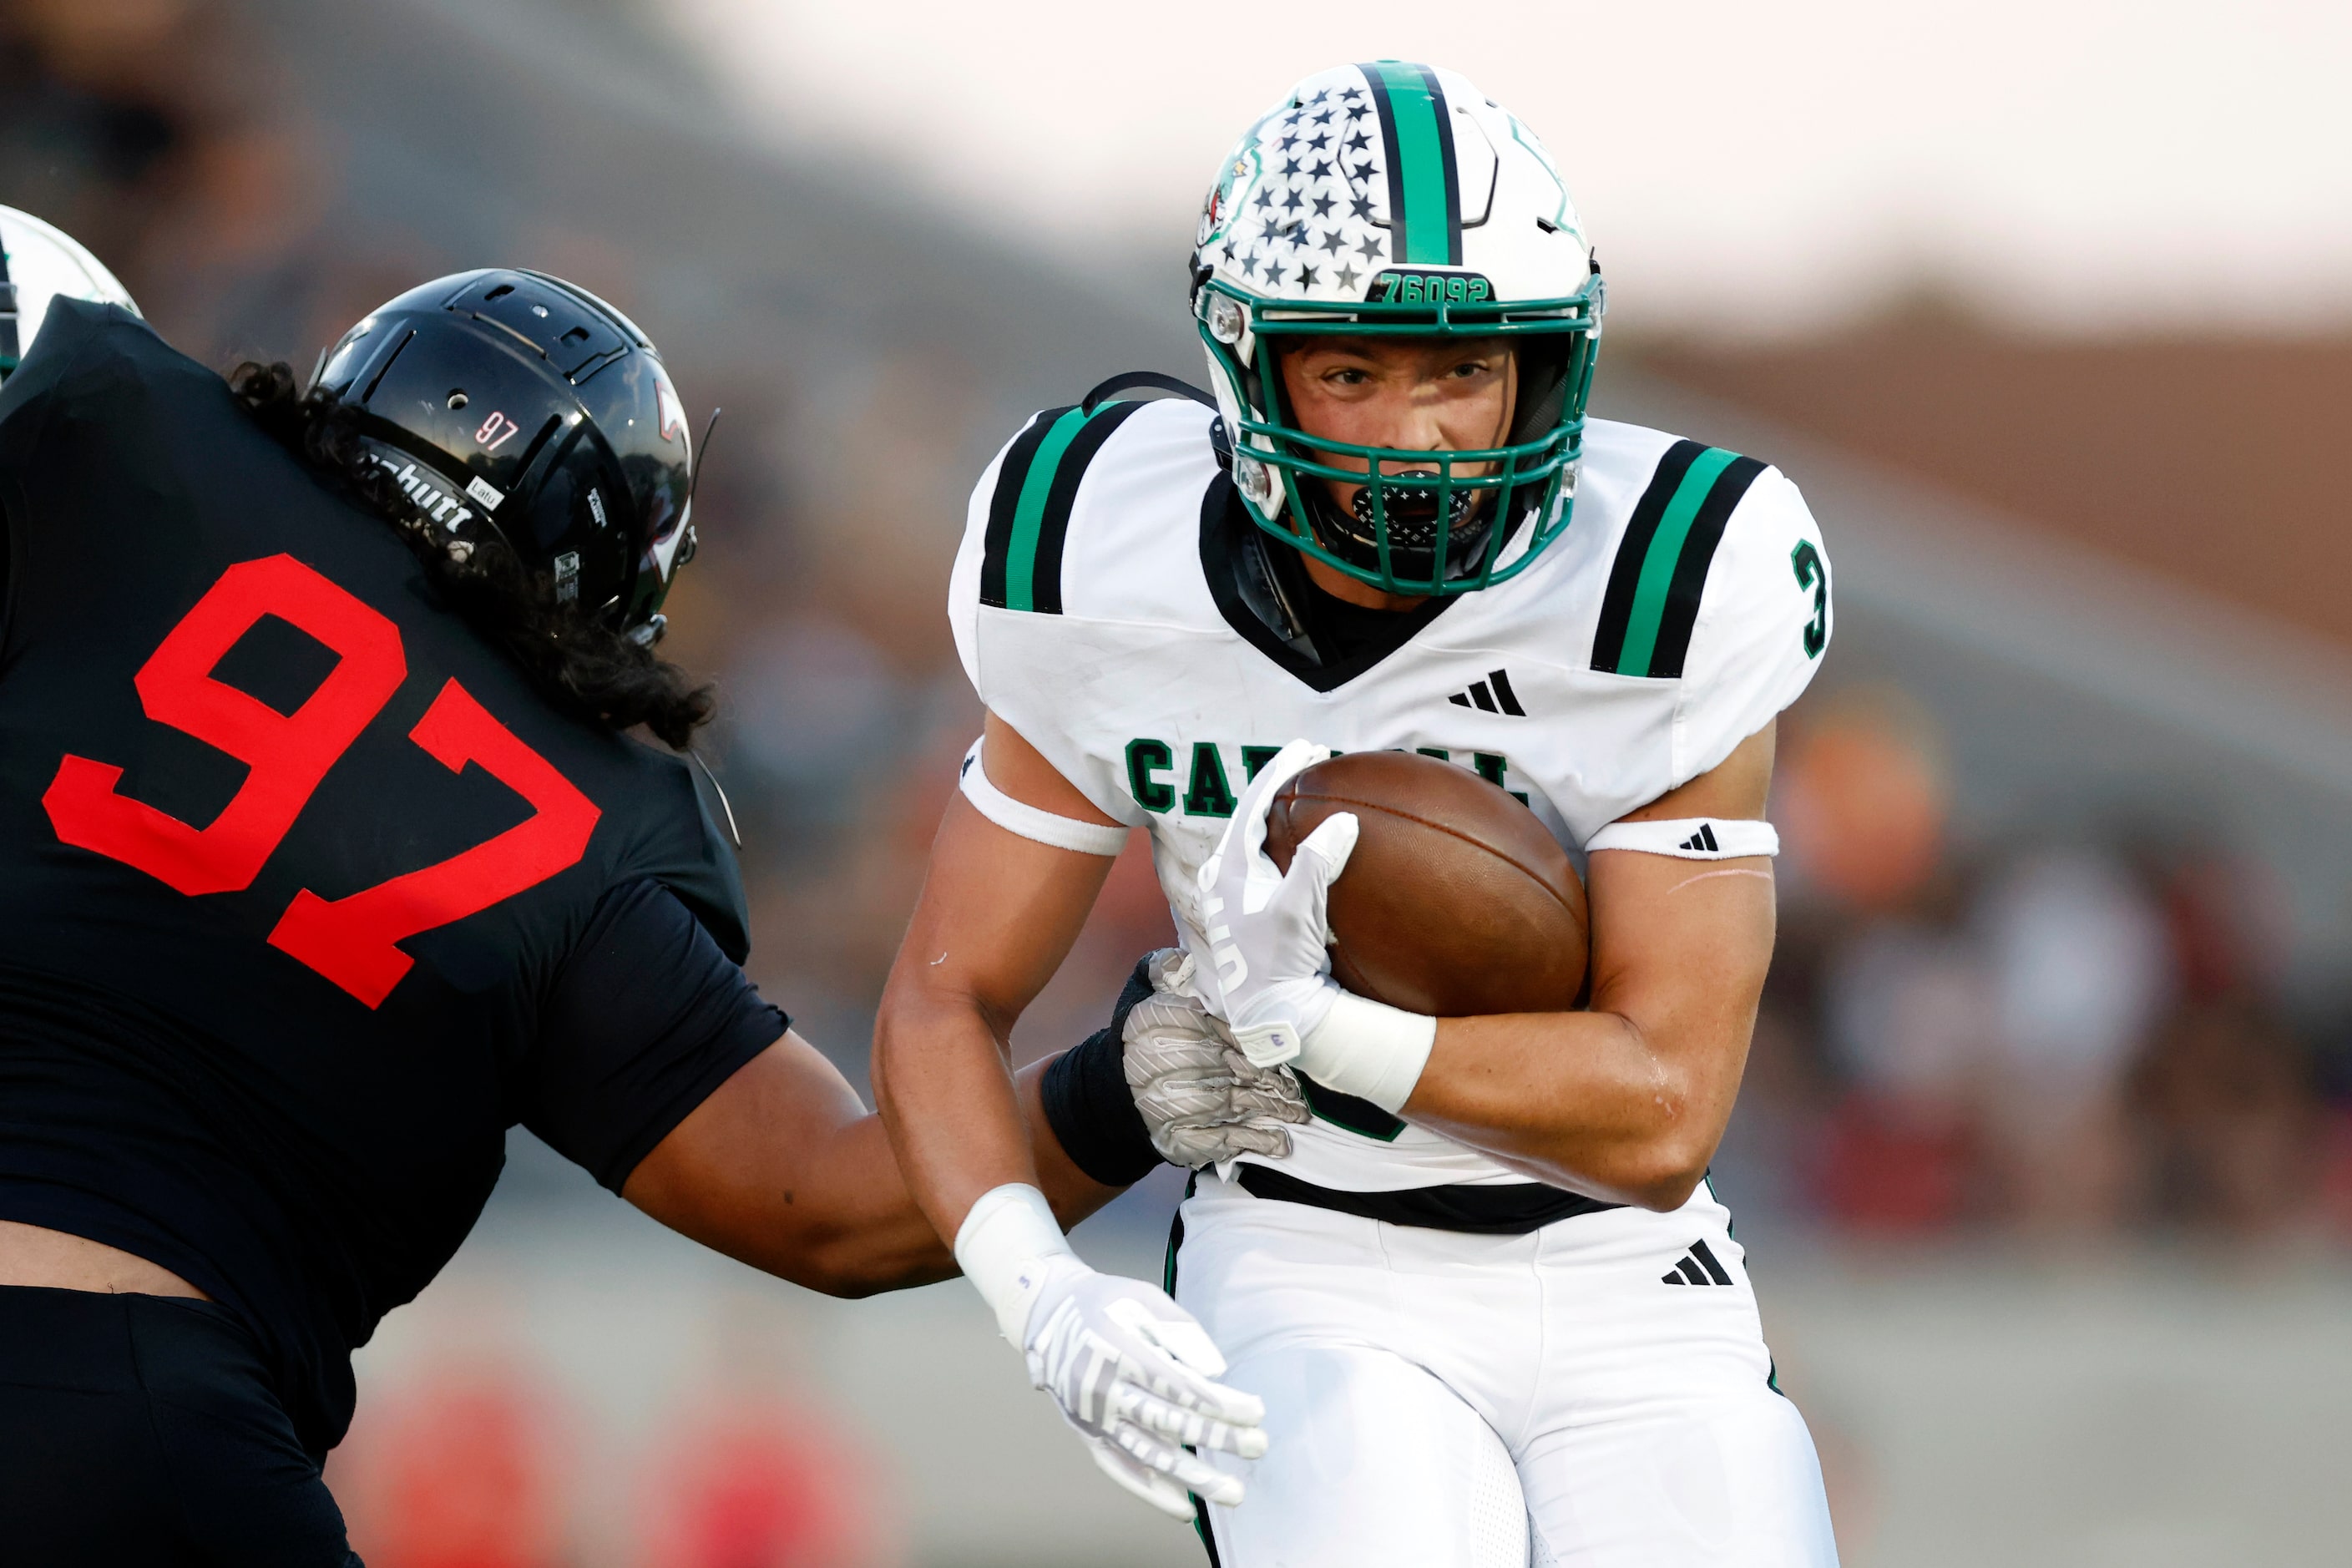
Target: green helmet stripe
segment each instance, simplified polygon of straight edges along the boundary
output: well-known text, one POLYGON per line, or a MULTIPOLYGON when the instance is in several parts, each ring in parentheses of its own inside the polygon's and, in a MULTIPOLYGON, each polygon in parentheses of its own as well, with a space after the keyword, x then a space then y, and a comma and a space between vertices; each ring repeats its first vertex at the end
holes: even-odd
POLYGON ((1622 650, 1614 667, 1618 674, 1643 676, 1660 674, 1653 660, 1664 618, 1669 593, 1683 550, 1702 506, 1717 479, 1739 455, 1722 448, 1709 447, 1694 458, 1663 513, 1643 557, 1622 650))
POLYGON ((1459 185, 1451 126, 1444 92, 1433 72, 1420 65, 1383 60, 1358 67, 1370 85, 1385 142, 1392 259, 1399 262, 1456 266, 1463 264, 1459 185))

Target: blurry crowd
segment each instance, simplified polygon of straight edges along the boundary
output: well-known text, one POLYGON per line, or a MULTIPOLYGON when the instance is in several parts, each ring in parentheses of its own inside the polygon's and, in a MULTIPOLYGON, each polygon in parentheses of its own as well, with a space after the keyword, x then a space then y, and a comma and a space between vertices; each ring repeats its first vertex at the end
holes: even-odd
POLYGON ((2072 813, 1970 842, 1957 837, 1934 720, 1895 690, 1865 683, 1809 700, 1785 720, 1773 814, 1783 828, 1781 933, 1727 1162, 1746 1201, 1864 1236, 1928 1237, 2000 1228, 2074 1240, 2121 1228, 2248 1237, 2323 1233, 2352 1218, 2352 1120, 2341 1105, 2335 1018, 2296 996, 2283 968, 2284 924, 2263 873, 2185 823, 2072 813))

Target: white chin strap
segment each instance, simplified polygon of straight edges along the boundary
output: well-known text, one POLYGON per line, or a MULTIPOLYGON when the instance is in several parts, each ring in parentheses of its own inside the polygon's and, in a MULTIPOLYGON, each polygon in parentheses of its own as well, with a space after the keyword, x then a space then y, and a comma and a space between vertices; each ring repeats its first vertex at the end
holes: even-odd
POLYGON ((1051 813, 1013 799, 995 787, 986 776, 982 763, 983 737, 972 742, 962 765, 960 784, 962 793, 987 819, 1018 836, 1061 849, 1104 857, 1117 857, 1125 845, 1129 828, 1086 822, 1051 813))
POLYGON ((1780 846, 1776 829, 1767 821, 1743 819, 1690 818, 1613 823, 1600 829, 1584 846, 1588 853, 1600 850, 1627 850, 1689 859, 1712 860, 1736 858, 1776 856, 1780 846))

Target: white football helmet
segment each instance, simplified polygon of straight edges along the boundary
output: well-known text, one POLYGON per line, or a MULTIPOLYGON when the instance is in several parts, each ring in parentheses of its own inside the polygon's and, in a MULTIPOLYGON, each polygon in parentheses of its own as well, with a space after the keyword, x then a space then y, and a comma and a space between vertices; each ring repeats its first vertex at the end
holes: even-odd
POLYGON ((14 208, 0 205, 0 383, 4 383, 30 349, 53 299, 62 297, 118 304, 139 315, 138 307, 120 281, 80 244, 56 227, 14 208))
POLYGON ((1195 241, 1192 302, 1231 450, 1233 480, 1254 521, 1280 540, 1391 593, 1425 595, 1468 592, 1513 576, 1566 528, 1604 301, 1599 270, 1558 169, 1533 133, 1456 72, 1386 60, 1311 75, 1244 133, 1207 197, 1195 241), (1507 338, 1518 357, 1518 397, 1505 447, 1475 451, 1414 452, 1306 438, 1284 410, 1277 355, 1287 342, 1306 335, 1507 338), (1363 486, 1344 511, 1318 479, 1363 486), (1363 462, 1363 469, 1333 467, 1328 455, 1363 462))

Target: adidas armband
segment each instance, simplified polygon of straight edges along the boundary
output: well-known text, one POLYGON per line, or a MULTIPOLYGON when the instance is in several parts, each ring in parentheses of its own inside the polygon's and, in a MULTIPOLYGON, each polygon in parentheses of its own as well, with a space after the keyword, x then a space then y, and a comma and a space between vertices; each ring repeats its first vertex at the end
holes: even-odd
POLYGON ((1588 853, 1597 850, 1629 850, 1684 858, 1709 860, 1743 857, 1777 855, 1780 846, 1776 829, 1767 821, 1742 819, 1694 818, 1612 823, 1600 829, 1584 845, 1588 853))
POLYGON ((962 764, 960 784, 962 793, 985 817, 1013 834, 1054 847, 1103 857, 1116 857, 1123 848, 1129 831, 1127 827, 1089 823, 1048 812, 1016 800, 998 790, 986 777, 982 759, 984 739, 974 741, 962 764))

